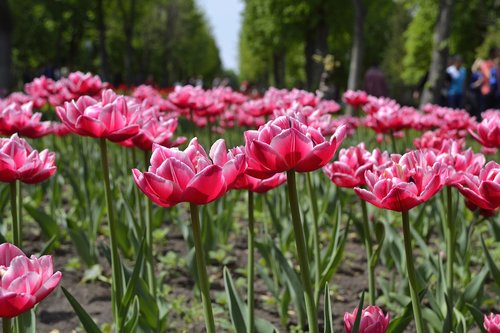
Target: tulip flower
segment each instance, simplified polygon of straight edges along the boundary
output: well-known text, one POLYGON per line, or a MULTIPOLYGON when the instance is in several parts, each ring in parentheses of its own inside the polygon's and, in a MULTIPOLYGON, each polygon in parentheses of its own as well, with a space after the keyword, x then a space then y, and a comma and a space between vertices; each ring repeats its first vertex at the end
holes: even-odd
POLYGON ((32 113, 33 102, 29 102, 21 105, 13 103, 0 110, 0 133, 9 136, 17 132, 19 135, 31 138, 38 138, 50 133, 50 121, 41 122, 42 113, 32 113))
POLYGON ((299 172, 308 172, 323 167, 332 157, 346 135, 346 126, 340 126, 328 142, 318 130, 312 127, 305 125, 303 116, 299 114, 281 116, 260 127, 258 131, 252 130, 245 132, 245 145, 248 167, 247 173, 251 176, 258 178, 267 178, 277 173, 292 170, 299 172))
POLYGON ((84 136, 89 136, 97 138, 106 138, 111 141, 116 142, 123 141, 136 135, 139 131, 139 126, 135 123, 138 115, 137 109, 140 108, 138 104, 128 104, 123 96, 118 96, 111 90, 106 90, 102 92, 102 100, 98 101, 88 96, 82 96, 76 101, 66 102, 63 107, 57 107, 56 112, 63 123, 74 133, 84 136))
POLYGON ((477 206, 485 210, 495 210, 500 207, 500 165, 494 161, 490 161, 480 172, 478 176, 467 174, 464 175, 462 182, 455 185, 463 196, 477 206))
POLYGON ((401 156, 397 155, 392 156, 394 163, 385 169, 372 172, 366 170, 365 177, 369 191, 358 187, 354 189, 356 194, 362 199, 380 208, 402 212, 403 235, 406 261, 406 266, 410 288, 410 292, 417 333, 423 333, 423 324, 417 287, 415 268, 413 263, 414 259, 412 251, 410 226, 408 210, 427 201, 443 187, 447 173, 446 169, 438 162, 432 164, 432 159, 423 151, 412 151, 401 156))
POLYGON ((53 265, 51 256, 44 256, 37 258, 33 256, 29 258, 17 247, 9 243, 4 243, 0 245, 0 318, 11 318, 19 315, 33 308, 36 304, 40 302, 53 291, 58 284, 62 277, 60 272, 53 272, 53 265))
POLYGON ((477 125, 477 133, 469 128, 469 132, 475 140, 479 142, 482 145, 488 148, 500 148, 500 112, 492 113, 487 115, 488 117, 483 119, 482 122, 477 125))
POLYGON ((347 90, 344 94, 343 96, 343 100, 348 104, 356 108, 360 107, 368 102, 368 94, 365 92, 360 90, 356 91, 351 90, 347 90))
MULTIPOLYGON (((366 184, 364 175, 367 170, 373 171, 387 166, 391 161, 387 152, 382 153, 377 148, 371 153, 365 149, 365 143, 361 143, 356 146, 340 150, 338 160, 325 166, 323 170, 333 183, 340 187, 348 187, 350 188, 366 184)), ((370 260, 373 254, 372 247, 373 249, 368 220, 368 213, 365 200, 361 200, 364 234, 364 238, 368 261, 369 299, 371 304, 375 303, 376 293, 374 271, 375 267, 371 264, 370 260)))
POLYGON ((327 176, 339 187, 354 187, 366 184, 364 175, 367 170, 373 171, 374 169, 383 167, 390 162, 389 156, 387 152, 380 153, 380 150, 376 149, 371 153, 366 150, 364 142, 357 145, 357 146, 346 149, 341 149, 339 153, 338 160, 330 164, 326 165, 323 169, 327 176))
POLYGON ((154 144, 150 167, 147 172, 141 173, 138 169, 133 170, 134 179, 137 185, 152 201, 161 206, 168 207, 173 206, 181 202, 188 202, 200 205, 209 203, 219 198, 227 191, 228 185, 232 184, 244 166, 244 154, 233 160, 228 160, 224 141, 221 139, 214 143, 210 152, 210 158, 195 137, 184 151, 174 148, 167 148, 154 144))
POLYGON ((400 157, 396 155, 394 163, 385 169, 373 172, 366 170, 365 177, 369 190, 362 189, 358 187, 354 189, 357 195, 362 199, 380 208, 403 212, 407 211, 416 206, 427 201, 443 187, 445 180, 446 170, 438 161, 431 166, 426 159, 426 153, 422 151, 412 151, 400 157))
POLYGON ((490 313, 490 315, 489 316, 485 315, 484 318, 484 327, 487 331, 489 333, 500 333, 500 314, 496 314, 490 313))
MULTIPOLYGON (((380 307, 374 306, 369 306, 362 310, 361 318, 358 331, 360 333, 385 333, 388 327, 390 320, 390 316, 388 312, 385 316, 380 307)), ((352 314, 347 312, 344 315, 344 327, 347 333, 351 333, 353 328, 356 317, 358 312, 358 308, 355 308, 352 314)))
POLYGON ((25 140, 18 137, 16 133, 9 138, 0 139, 0 181, 12 183, 19 180, 25 183, 32 184, 44 181, 48 178, 56 171, 55 160, 55 154, 46 149, 39 153, 30 146, 25 140))
POLYGON ((88 73, 84 73, 77 71, 78 72, 73 72, 68 75, 68 78, 63 80, 64 84, 72 94, 78 97, 86 95, 91 96, 99 96, 106 86, 106 84, 102 82, 99 76, 88 73))

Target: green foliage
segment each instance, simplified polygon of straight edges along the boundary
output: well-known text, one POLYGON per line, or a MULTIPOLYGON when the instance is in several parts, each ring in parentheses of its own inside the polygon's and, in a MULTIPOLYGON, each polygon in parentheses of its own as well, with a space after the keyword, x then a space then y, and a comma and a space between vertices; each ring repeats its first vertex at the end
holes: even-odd
MULTIPOLYGON (((126 13, 126 21, 133 17, 134 27, 132 38, 133 55, 132 70, 134 81, 152 79, 165 85, 192 77, 200 76, 209 81, 221 73, 222 68, 218 48, 206 19, 194 0, 177 0, 139 1, 133 11, 129 1, 121 0, 103 1, 104 19, 109 72, 112 78, 124 76, 124 56, 126 52, 126 35, 124 29, 124 17, 121 13, 119 4, 123 2, 126 13)), ((13 62, 16 76, 19 82, 23 75, 41 75, 40 69, 48 66, 67 67, 71 70, 99 72, 100 68, 99 47, 99 32, 97 22, 97 2, 75 0, 65 1, 51 0, 34 3, 30 1, 21 1, 10 1, 14 21, 13 44, 13 62)))

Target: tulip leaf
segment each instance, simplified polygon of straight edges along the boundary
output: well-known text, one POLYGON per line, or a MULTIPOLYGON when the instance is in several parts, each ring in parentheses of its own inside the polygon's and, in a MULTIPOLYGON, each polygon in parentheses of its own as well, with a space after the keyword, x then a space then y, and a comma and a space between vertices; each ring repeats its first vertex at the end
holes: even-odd
POLYGON ((64 294, 73 308, 86 332, 91 333, 102 333, 102 332, 97 325, 90 316, 78 302, 71 294, 71 293, 61 286, 61 288, 64 294))
POLYGON ((42 209, 38 209, 33 206, 29 204, 25 204, 24 207, 30 216, 37 222, 41 229, 44 235, 49 239, 55 236, 59 238, 61 228, 59 226, 57 222, 54 218, 43 211, 42 209))
POLYGON ((135 296, 132 305, 132 313, 128 320, 127 321, 124 326, 123 332, 135 332, 137 331, 137 327, 139 320, 139 301, 137 296, 135 296))
POLYGON ((489 269, 494 280, 498 287, 500 287, 500 271, 498 267, 496 265, 487 248, 484 241, 483 237, 481 235, 481 239, 482 245, 485 255, 489 269))
POLYGON ((227 267, 224 267, 223 271, 225 288, 228 300, 229 310, 230 315, 232 323, 236 333, 246 333, 246 323, 248 319, 246 316, 246 306, 242 301, 235 288, 234 283, 227 267))
MULTIPOLYGON (((403 333, 407 327, 413 319, 413 312, 412 303, 410 300, 405 307, 403 313, 399 317, 395 318, 390 322, 388 327, 386 333, 403 333)), ((427 292, 427 288, 419 292, 419 300, 421 301, 424 296, 427 292)))
POLYGON ((273 244, 274 256, 285 277, 291 293, 292 299, 294 300, 296 307, 297 315, 300 323, 303 323, 306 317, 306 310, 304 296, 304 292, 301 281, 297 273, 293 269, 284 256, 280 250, 273 244))
POLYGON ((324 333, 333 333, 333 314, 332 309, 331 300, 328 283, 325 285, 324 292, 324 333))
POLYGON ((466 302, 471 302, 476 299, 477 299, 477 296, 481 290, 489 271, 485 266, 478 274, 476 274, 469 284, 465 287, 465 290, 463 294, 463 300, 466 302))
POLYGON ((89 267, 97 263, 97 258, 93 255, 94 251, 91 250, 91 245, 88 237, 79 225, 71 219, 69 217, 67 220, 68 233, 70 237, 75 245, 75 249, 80 257, 84 262, 89 267))
POLYGON ((372 268, 376 266, 379 260, 380 256, 383 246, 385 238, 385 227, 383 223, 379 222, 377 222, 375 226, 375 232, 377 240, 377 246, 371 257, 370 261, 370 265, 372 268))
POLYGON ((361 294, 360 301, 357 308, 357 314, 353 325, 352 332, 353 333, 359 333, 359 328, 361 320, 362 313, 364 300, 365 291, 363 290, 361 294))
POLYGON ((134 268, 127 285, 126 290, 121 302, 120 307, 119 315, 122 320, 122 323, 124 323, 123 319, 125 318, 129 310, 130 305, 133 298, 134 293, 135 289, 139 282, 140 276, 141 271, 144 266, 144 254, 145 238, 143 238, 138 252, 137 257, 134 268))
POLYGON ((481 331, 483 333, 488 333, 486 329, 485 329, 483 325, 484 323, 484 316, 480 310, 476 307, 473 305, 469 303, 466 303, 466 306, 471 314, 474 320, 481 331))
POLYGON ((330 260, 327 265, 322 274, 320 282, 320 286, 324 286, 328 281, 330 281, 333 275, 338 268, 342 262, 343 255, 347 239, 348 229, 349 231, 350 220, 348 220, 347 224, 344 231, 344 235, 335 254, 330 257, 330 260))

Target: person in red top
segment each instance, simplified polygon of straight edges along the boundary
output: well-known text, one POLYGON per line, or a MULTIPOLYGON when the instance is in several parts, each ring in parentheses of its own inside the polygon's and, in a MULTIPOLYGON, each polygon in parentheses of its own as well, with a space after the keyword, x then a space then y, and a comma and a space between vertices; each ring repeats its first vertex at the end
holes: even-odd
POLYGON ((484 60, 481 64, 480 69, 483 79, 480 90, 481 92, 483 102, 481 108, 481 112, 487 109, 495 107, 495 97, 497 94, 498 85, 497 74, 495 59, 497 58, 497 47, 491 47, 489 54, 489 59, 484 60))

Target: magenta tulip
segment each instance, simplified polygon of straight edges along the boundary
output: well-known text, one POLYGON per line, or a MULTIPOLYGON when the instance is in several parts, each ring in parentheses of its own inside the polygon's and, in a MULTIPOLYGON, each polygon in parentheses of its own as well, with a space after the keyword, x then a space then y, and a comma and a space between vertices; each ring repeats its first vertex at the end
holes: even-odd
POLYGON ((55 161, 55 154, 46 149, 39 153, 38 151, 32 149, 30 145, 23 139, 14 134, 9 138, 0 139, 0 181, 5 182, 12 182, 19 180, 25 183, 34 184, 45 180, 51 176, 56 170, 55 161))
POLYGON ((500 164, 493 161, 490 161, 480 172, 478 176, 470 174, 465 174, 461 183, 455 185, 463 196, 477 206, 483 209, 492 211, 500 207, 500 164))
POLYGON ((494 314, 492 313, 488 316, 484 315, 484 327, 487 331, 489 333, 500 333, 500 314, 494 314))
POLYGON ((31 309, 53 291, 58 284, 62 277, 60 272, 53 273, 53 265, 51 256, 44 256, 37 258, 33 256, 29 258, 19 249, 15 246, 9 243, 0 244, 0 318, 11 318, 19 315, 31 309))
POLYGON ((102 100, 98 101, 88 96, 81 97, 76 101, 66 102, 64 107, 56 107, 57 114, 63 123, 73 132, 80 135, 98 138, 106 138, 111 141, 116 142, 123 141, 137 134, 139 130, 139 126, 135 123, 137 118, 139 105, 134 103, 128 104, 126 100, 123 96, 118 96, 111 90, 106 90, 102 92, 102 100))
POLYGON ((397 155, 393 157, 395 160, 393 164, 385 169, 378 170, 374 172, 366 171, 365 176, 368 190, 357 187, 354 189, 356 194, 362 199, 380 208, 403 212, 407 211, 414 207, 427 201, 443 187, 445 181, 446 169, 439 163, 430 164, 427 160, 426 153, 422 151, 412 151, 401 156, 397 155))
POLYGON ((200 145, 195 137, 184 151, 174 148, 167 148, 154 144, 150 167, 147 172, 141 173, 138 169, 133 170, 134 179, 137 185, 152 201, 161 206, 168 207, 173 206, 181 202, 189 202, 195 204, 206 204, 219 198, 227 191, 228 185, 232 184, 244 167, 245 156, 241 155, 234 159, 228 160, 226 147, 222 138, 213 144, 209 157, 200 145))
MULTIPOLYGON (((383 312, 378 306, 369 306, 362 310, 361 318, 358 333, 385 333, 388 327, 390 320, 390 315, 388 312, 385 316, 383 312)), ((353 328, 354 323, 358 312, 358 308, 355 308, 352 314, 347 312, 344 315, 344 327, 347 333, 351 333, 353 328)))
POLYGON ((247 173, 251 176, 258 178, 267 178, 277 173, 292 170, 299 172, 309 172, 322 167, 331 159, 346 135, 346 126, 341 126, 337 129, 328 142, 316 128, 305 125, 304 117, 299 114, 281 116, 260 127, 258 131, 252 130, 245 132, 245 145, 248 167, 247 173))
POLYGON ((481 123, 477 125, 477 133, 469 129, 470 134, 472 135, 474 139, 478 141, 482 146, 489 148, 500 148, 500 112, 489 112, 481 123))
POLYGON ((330 179, 339 187, 354 187, 366 184, 364 175, 367 170, 373 171, 376 168, 382 167, 390 163, 390 159, 388 153, 386 152, 381 153, 380 150, 376 149, 371 153, 365 149, 365 143, 361 143, 356 146, 340 150, 338 159, 339 160, 325 166, 323 170, 330 179))

